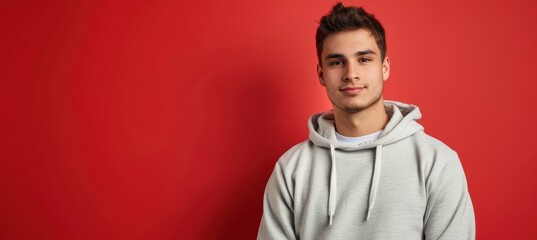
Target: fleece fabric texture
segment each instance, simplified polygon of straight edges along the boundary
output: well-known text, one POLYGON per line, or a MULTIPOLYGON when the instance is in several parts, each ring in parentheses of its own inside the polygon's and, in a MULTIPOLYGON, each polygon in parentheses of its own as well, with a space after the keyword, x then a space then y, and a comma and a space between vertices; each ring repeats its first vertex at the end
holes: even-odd
POLYGON ((263 213, 257 239, 305 239, 455 239, 460 240, 475 239, 475 224, 473 208, 462 166, 456 153, 440 141, 424 133, 423 128, 416 120, 422 118, 418 106, 385 100, 384 104, 390 119, 378 139, 358 144, 338 143, 334 123, 334 116, 331 111, 314 115, 310 119, 308 125, 310 131, 309 139, 291 148, 278 161, 265 189, 263 213))

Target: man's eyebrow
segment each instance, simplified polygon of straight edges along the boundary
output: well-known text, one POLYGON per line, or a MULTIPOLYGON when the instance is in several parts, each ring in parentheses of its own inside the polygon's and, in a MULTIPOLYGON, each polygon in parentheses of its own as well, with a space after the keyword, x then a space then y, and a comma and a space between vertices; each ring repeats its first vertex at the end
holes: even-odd
MULTIPOLYGON (((377 55, 375 54, 377 53, 370 49, 368 49, 361 51, 357 51, 355 54, 355 56, 361 56, 370 54, 377 55)), ((336 58, 342 58, 344 57, 343 54, 337 53, 331 53, 333 54, 328 54, 325 58, 326 60, 336 58)))
POLYGON ((326 60, 334 58, 343 58, 343 54, 335 53, 333 54, 328 54, 325 58, 326 60))
POLYGON ((357 56, 361 56, 369 54, 371 54, 375 55, 377 53, 370 49, 366 49, 368 50, 359 51, 354 54, 357 56))

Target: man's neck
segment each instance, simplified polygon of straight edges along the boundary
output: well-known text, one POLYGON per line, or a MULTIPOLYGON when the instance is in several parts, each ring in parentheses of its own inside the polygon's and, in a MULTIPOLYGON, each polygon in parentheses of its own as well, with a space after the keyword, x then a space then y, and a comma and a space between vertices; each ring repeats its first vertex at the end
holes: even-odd
POLYGON ((335 119, 336 131, 340 134, 344 136, 351 137, 357 137, 366 135, 382 130, 389 121, 382 99, 368 108, 361 111, 352 113, 345 112, 338 108, 334 108, 334 115, 335 119))

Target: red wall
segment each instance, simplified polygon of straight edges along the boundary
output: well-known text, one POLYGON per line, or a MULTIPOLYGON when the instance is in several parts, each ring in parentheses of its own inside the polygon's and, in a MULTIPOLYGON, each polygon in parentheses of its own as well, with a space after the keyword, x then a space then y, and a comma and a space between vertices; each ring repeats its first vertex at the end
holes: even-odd
MULTIPOLYGON (((328 109, 330 105, 316 79, 314 34, 318 20, 335 1, 239 1, 113 1, 1 1, 0 10, 0 239, 254 239, 261 215, 263 189, 275 162, 284 151, 307 137, 306 121, 310 114, 328 109)), ((533 1, 417 1, 370 1, 358 2, 379 17, 387 30, 392 73, 385 87, 385 97, 420 105, 426 130, 458 151, 466 171, 477 219, 478 239, 537 239, 537 209, 535 135, 536 103, 535 58, 537 54, 537 4, 533 1)))

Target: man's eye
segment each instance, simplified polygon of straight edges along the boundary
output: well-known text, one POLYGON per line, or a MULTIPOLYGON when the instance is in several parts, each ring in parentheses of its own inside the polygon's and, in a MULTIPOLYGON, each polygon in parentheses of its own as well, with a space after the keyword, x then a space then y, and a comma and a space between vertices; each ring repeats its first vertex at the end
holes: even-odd
POLYGON ((330 66, 337 66, 342 64, 344 62, 337 60, 339 61, 334 61, 329 63, 330 66))
POLYGON ((365 63, 371 61, 370 59, 366 58, 361 58, 360 57, 359 62, 365 63))

